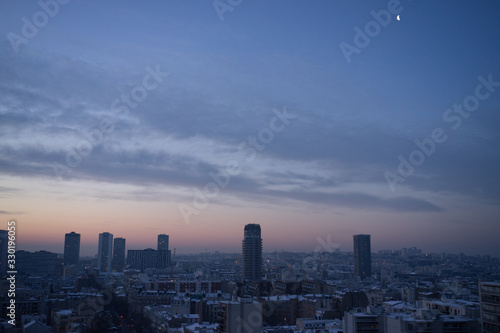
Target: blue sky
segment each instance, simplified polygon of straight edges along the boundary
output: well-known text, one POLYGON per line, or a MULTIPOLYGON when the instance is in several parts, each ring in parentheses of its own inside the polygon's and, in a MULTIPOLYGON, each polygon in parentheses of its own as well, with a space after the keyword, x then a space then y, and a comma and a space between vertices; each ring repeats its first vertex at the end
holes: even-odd
POLYGON ((18 219, 20 246, 32 250, 42 248, 61 252, 64 232, 80 231, 85 254, 95 253, 98 232, 107 231, 127 239, 128 248, 153 246, 156 233, 170 233, 172 244, 185 252, 205 249, 238 251, 245 223, 261 223, 265 249, 315 250, 319 238, 328 235, 345 250, 352 250, 352 234, 371 233, 374 249, 420 246, 425 250, 499 255, 497 241, 499 226, 499 125, 500 86, 481 87, 480 92, 490 94, 453 129, 456 120, 443 119, 448 109, 474 95, 481 79, 500 82, 498 3, 490 1, 429 3, 417 1, 243 1, 220 17, 212 2, 178 1, 114 1, 102 2, 73 0, 59 7, 29 38, 22 34, 25 21, 43 20, 43 6, 35 2, 1 2, 0 9, 0 210, 4 220, 18 219), (409 177, 398 175, 399 155, 408 160, 418 141, 429 139, 434 129, 441 129, 446 137, 409 177), (347 61, 340 46, 342 42, 355 46, 356 28, 363 30, 375 21, 372 11, 379 13, 397 7, 400 20, 391 12, 389 22, 370 37, 369 43, 347 61), (235 160, 240 171, 196 204, 198 194, 235 160), (127 105, 119 99, 135 91, 148 93, 124 113, 118 113, 116 107, 127 105), (269 137, 269 125, 277 113, 294 115, 269 137), (388 186, 386 172, 405 180, 388 186), (114 126, 105 134, 98 124, 105 119, 114 126), (262 140, 250 154, 250 136, 258 139, 261 133, 262 140), (89 134, 101 132, 103 140, 91 142, 89 134), (144 91, 144 80, 156 88, 144 91), (150 71, 163 73, 156 82, 150 71), (27 38, 17 45, 12 38, 27 38), (56 175, 54 163, 63 168, 56 175))

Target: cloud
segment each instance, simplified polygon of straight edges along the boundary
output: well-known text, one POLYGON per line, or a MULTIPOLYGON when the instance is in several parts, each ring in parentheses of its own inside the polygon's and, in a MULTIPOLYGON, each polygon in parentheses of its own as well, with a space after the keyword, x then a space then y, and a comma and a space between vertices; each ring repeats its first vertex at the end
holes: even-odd
POLYGON ((267 195, 280 198, 286 198, 320 204, 368 210, 384 210, 396 212, 441 212, 445 210, 425 200, 406 196, 390 198, 384 198, 364 193, 354 192, 346 192, 330 193, 302 191, 288 191, 284 192, 274 191, 269 191, 267 195))
MULTIPOLYGON (((250 136, 256 136, 272 116, 272 109, 285 106, 298 117, 268 145, 240 176, 233 178, 225 192, 238 196, 272 197, 356 208, 414 212, 439 212, 444 210, 430 202, 408 195, 392 198, 345 189, 353 184, 374 184, 385 187, 384 171, 397 169, 399 155, 409 154, 414 148, 414 135, 394 128, 389 118, 386 123, 370 116, 352 115, 344 107, 347 102, 338 97, 339 103, 330 103, 326 100, 311 102, 312 108, 303 102, 309 91, 291 93, 287 101, 261 89, 251 89, 253 82, 239 82, 228 88, 238 98, 221 98, 212 91, 199 88, 211 83, 206 81, 196 87, 183 85, 180 72, 172 68, 173 74, 156 90, 149 92, 146 99, 126 117, 117 117, 110 112, 110 104, 141 81, 144 73, 120 68, 106 68, 94 63, 60 55, 34 55, 27 50, 17 57, 6 54, 0 63, 0 71, 6 74, 0 78, 0 172, 14 176, 56 178, 53 168, 54 161, 66 166, 68 152, 87 140, 85 134, 96 128, 103 116, 115 116, 115 129, 82 160, 71 172, 64 175, 64 179, 82 180, 139 185, 144 184, 190 188, 203 186, 210 181, 209 172, 220 170, 228 159, 236 155, 238 145, 250 136)), ((461 145, 451 140, 442 146, 403 185, 413 191, 454 192, 470 195, 479 194, 494 203, 500 196, 500 185, 494 181, 500 160, 490 149, 500 141, 489 123, 478 118, 478 123, 471 123, 472 129, 488 123, 490 136, 484 139, 472 138, 468 144, 468 150, 455 150, 461 145)))
POLYGON ((16 192, 20 191, 19 189, 15 188, 0 186, 0 192, 16 192))
POLYGON ((0 215, 17 215, 28 214, 25 212, 20 212, 12 211, 8 211, 0 210, 0 215))

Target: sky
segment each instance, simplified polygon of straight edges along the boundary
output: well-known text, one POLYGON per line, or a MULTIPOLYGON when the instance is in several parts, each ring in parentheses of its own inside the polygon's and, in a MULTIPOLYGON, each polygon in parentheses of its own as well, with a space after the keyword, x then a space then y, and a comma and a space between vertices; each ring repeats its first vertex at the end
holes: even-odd
POLYGON ((500 230, 500 40, 499 3, 494 1, 308 1, 284 0, 148 1, 123 1, 43 0, 0 2, 0 217, 3 224, 15 219, 18 249, 63 252, 64 234, 73 231, 81 233, 81 256, 97 254, 98 233, 106 231, 126 239, 128 249, 155 248, 157 234, 170 234, 170 247, 178 253, 239 252, 245 223, 261 224, 264 251, 352 251, 352 235, 371 234, 372 251, 416 246, 427 252, 461 253, 500 256, 498 237, 500 230))

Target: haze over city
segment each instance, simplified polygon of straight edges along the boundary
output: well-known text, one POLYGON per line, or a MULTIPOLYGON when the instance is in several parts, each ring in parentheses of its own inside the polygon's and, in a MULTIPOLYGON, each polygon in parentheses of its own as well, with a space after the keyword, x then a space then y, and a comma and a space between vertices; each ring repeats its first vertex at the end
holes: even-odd
POLYGON ((215 9, 213 3, 154 1, 147 4, 131 1, 88 2, 74 0, 62 5, 43 21, 35 15, 44 9, 36 2, 0 2, 0 215, 2 221, 17 220, 17 248, 30 251, 45 250, 62 253, 65 232, 81 233, 81 256, 94 256, 97 252, 98 234, 106 231, 127 239, 127 249, 155 248, 157 234, 170 234, 170 248, 184 254, 211 251, 240 252, 243 226, 249 223, 261 224, 264 253, 279 250, 311 252, 326 239, 351 252, 353 234, 370 234, 372 251, 416 246, 427 252, 499 255, 500 85, 499 6, 497 2, 457 2, 381 1, 353 2, 245 1, 229 10, 215 9), (364 30, 371 21, 378 23, 379 30, 364 30))

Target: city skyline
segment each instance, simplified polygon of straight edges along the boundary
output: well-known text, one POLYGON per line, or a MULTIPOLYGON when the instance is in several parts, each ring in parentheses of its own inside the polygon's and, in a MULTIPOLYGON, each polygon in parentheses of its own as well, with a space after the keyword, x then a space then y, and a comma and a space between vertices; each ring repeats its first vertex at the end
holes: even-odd
POLYGON ((477 333, 500 331, 500 1, 453 1, 373 0, 369 1, 237 0, 151 0, 146 3, 132 0, 40 0, 32 1, 0 1, 0 221, 0 313, 0 332, 194 332, 214 333, 309 332, 411 332, 477 333))
POLYGON ((313 251, 329 238, 344 250, 352 248, 352 234, 371 234, 373 250, 417 246, 429 252, 464 253, 499 256, 498 236, 500 232, 499 133, 500 77, 499 6, 497 2, 462 2, 374 1, 358 3, 334 1, 307 3, 301 1, 245 2, 224 12, 211 3, 152 1, 148 6, 128 1, 97 3, 76 0, 58 3, 56 12, 39 2, 0 2, 0 217, 5 226, 10 219, 16 219, 18 248, 33 251, 43 249, 63 253, 63 235, 74 230, 81 234, 81 255, 93 255, 97 246, 97 235, 106 230, 127 239, 127 249, 156 248, 156 234, 171 234, 170 248, 182 253, 199 253, 207 249, 239 253, 242 224, 259 223, 266 232, 264 250, 313 251))
MULTIPOLYGON (((478 255, 478 254, 461 251, 460 252, 440 251, 432 251, 425 248, 421 248, 418 244, 403 244, 398 247, 389 247, 382 245, 382 242, 377 242, 375 248, 372 246, 371 235, 350 235, 350 244, 341 244, 334 241, 330 234, 325 237, 317 237, 315 247, 302 249, 292 246, 285 248, 267 248, 263 245, 262 253, 272 253, 278 251, 302 253, 321 252, 334 252, 339 251, 349 253, 356 253, 353 249, 353 237, 360 236, 369 236, 371 253, 376 253, 380 251, 391 251, 395 252, 416 249, 428 254, 447 254, 456 255, 460 254, 471 255, 478 255)), ((180 255, 191 254, 200 254, 210 252, 226 253, 233 254, 242 252, 242 246, 241 239, 236 239, 237 247, 226 250, 215 247, 208 248, 206 245, 200 244, 199 251, 186 251, 181 248, 169 247, 170 251, 176 250, 176 254, 180 255)), ((131 242, 136 245, 129 246, 127 238, 120 237, 116 238, 124 243, 127 239, 125 250, 125 254, 128 250, 141 251, 147 249, 154 249, 158 250, 158 236, 170 236, 168 235, 160 234, 154 237, 154 246, 151 241, 146 243, 131 242)), ((62 242, 62 251, 57 250, 60 246, 57 244, 51 243, 49 247, 44 248, 32 247, 28 249, 24 248, 18 250, 33 252, 42 251, 47 251, 64 255, 64 239, 62 242)), ((85 253, 81 253, 79 258, 97 258, 99 251, 97 244, 87 243, 82 247, 88 249, 85 253)), ((500 257, 493 254, 486 253, 485 255, 500 258, 500 257)), ((114 245, 112 245, 112 252, 114 257, 114 245)), ((113 234, 106 231, 101 233, 107 234, 113 234)), ((0 231, 6 233, 5 229, 0 231)), ((169 237, 169 243, 172 238, 169 237)))

